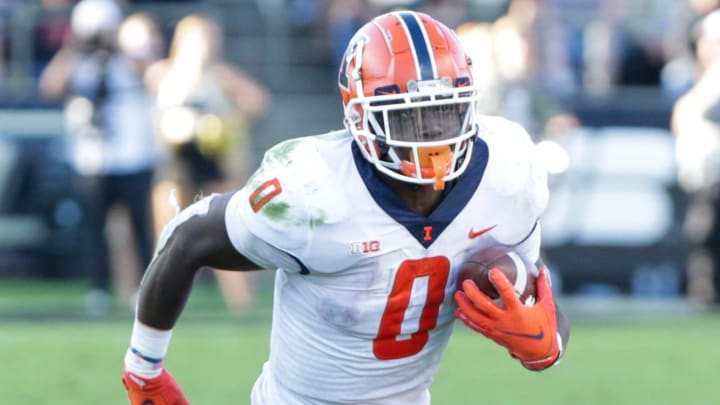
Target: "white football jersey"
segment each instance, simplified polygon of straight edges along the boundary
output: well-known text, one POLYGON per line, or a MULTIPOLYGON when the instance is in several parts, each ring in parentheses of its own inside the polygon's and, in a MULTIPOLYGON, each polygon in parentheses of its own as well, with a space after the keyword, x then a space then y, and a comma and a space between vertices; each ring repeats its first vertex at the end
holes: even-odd
POLYGON ((276 269, 270 355, 252 392, 252 404, 429 404, 429 389, 453 329, 457 273, 461 263, 475 251, 494 246, 512 247, 533 261, 539 258, 540 231, 537 221, 548 200, 545 173, 533 158, 533 144, 523 128, 502 118, 484 117, 467 171, 453 184, 447 184, 444 199, 429 217, 420 216, 406 207, 362 156, 349 133, 343 131, 286 141, 267 151, 263 163, 245 187, 232 197, 226 211, 226 229, 235 249, 262 267, 276 269))

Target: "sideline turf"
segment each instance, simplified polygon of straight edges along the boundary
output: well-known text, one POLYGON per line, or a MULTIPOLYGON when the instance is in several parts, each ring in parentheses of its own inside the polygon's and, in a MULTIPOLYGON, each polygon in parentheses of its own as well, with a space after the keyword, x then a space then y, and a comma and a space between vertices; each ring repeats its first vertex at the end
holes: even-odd
MULTIPOLYGON (((720 404, 720 395, 717 386, 720 376, 720 316, 704 316, 693 319, 635 322, 575 322, 569 354, 557 368, 541 373, 527 372, 507 356, 504 351, 459 325, 432 391, 434 404, 684 404, 720 404)), ((38 322, 0 321, 0 403, 93 405, 100 404, 125 404, 120 378, 123 354, 127 343, 130 323, 129 319, 110 321, 44 321, 38 322)), ((267 355, 268 318, 239 321, 222 315, 207 322, 191 316, 177 327, 167 365, 180 381, 192 404, 228 404, 231 398, 242 398, 240 404, 248 403, 248 393, 267 355)))
MULTIPOLYGON (((572 320, 573 331, 568 355, 558 367, 542 373, 528 372, 507 356, 504 350, 458 324, 432 391, 434 405, 479 404, 587 405, 626 404, 670 405, 679 404, 720 404, 720 314, 678 317, 660 310, 651 320, 593 321, 572 320)), ((126 405, 121 383, 122 359, 129 337, 132 315, 126 306, 120 304, 102 320, 89 319, 82 311, 83 285, 77 282, 32 280, 3 280, 0 286, 0 404, 67 405, 126 405)), ((247 404, 250 389, 267 356, 272 274, 256 279, 258 294, 257 308, 240 318, 229 314, 212 283, 201 283, 197 286, 175 332, 167 363, 194 405, 229 404, 233 398, 240 398, 239 404, 247 404)))

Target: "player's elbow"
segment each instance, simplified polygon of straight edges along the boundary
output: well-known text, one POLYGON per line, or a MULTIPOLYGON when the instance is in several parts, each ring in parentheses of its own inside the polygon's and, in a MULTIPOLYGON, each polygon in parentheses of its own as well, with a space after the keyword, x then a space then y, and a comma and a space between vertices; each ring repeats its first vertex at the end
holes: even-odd
POLYGON ((208 265, 207 253, 208 249, 208 242, 201 236, 190 231, 180 230, 170 242, 168 249, 168 254, 172 255, 176 264, 178 271, 182 268, 182 271, 194 273, 204 266, 208 265))
POLYGON ((195 274, 204 264, 204 257, 202 249, 202 238, 198 236, 189 223, 175 224, 171 222, 165 226, 158 241, 157 253, 148 271, 151 275, 158 277, 172 277, 193 278, 195 274))

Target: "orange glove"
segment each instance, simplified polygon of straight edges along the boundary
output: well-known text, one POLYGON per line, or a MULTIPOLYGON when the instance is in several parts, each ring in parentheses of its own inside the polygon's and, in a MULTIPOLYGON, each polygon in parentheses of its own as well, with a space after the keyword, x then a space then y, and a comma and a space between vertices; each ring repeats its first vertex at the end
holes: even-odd
POLYGON ((542 268, 536 282, 536 290, 537 302, 532 306, 526 306, 521 303, 507 277, 497 269, 490 270, 489 277, 505 305, 501 307, 479 290, 476 284, 470 280, 465 280, 462 285, 462 291, 455 292, 455 299, 459 306, 455 313, 456 317, 462 321, 469 327, 508 349, 510 354, 530 370, 539 371, 549 367, 557 361, 561 353, 561 343, 557 330, 556 307, 551 288, 547 278, 546 270, 542 268))
POLYGON ((129 400, 131 405, 189 405, 176 381, 168 371, 164 370, 159 376, 151 379, 144 378, 127 371, 124 372, 122 380, 127 390, 129 400))

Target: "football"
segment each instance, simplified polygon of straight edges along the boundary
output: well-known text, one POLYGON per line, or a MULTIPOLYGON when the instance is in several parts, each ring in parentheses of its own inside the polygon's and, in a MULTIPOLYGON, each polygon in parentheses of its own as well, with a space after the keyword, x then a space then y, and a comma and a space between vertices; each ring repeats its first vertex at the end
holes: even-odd
POLYGON ((533 305, 535 301, 536 272, 529 267, 534 266, 515 252, 509 251, 501 251, 489 249, 472 254, 461 266, 456 287, 460 289, 464 280, 469 279, 473 280, 482 292, 492 299, 499 299, 499 294, 489 279, 489 269, 496 268, 504 273, 512 284, 521 302, 527 305, 533 305))

